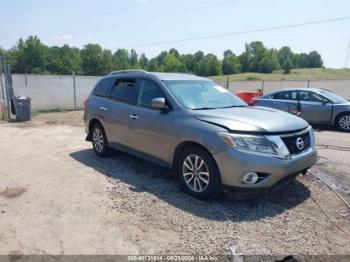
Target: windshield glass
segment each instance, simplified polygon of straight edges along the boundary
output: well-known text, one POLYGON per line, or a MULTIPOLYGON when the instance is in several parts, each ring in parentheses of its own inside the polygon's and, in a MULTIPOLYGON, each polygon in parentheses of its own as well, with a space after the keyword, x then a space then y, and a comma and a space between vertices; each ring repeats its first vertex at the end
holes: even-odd
POLYGON ((327 90, 320 90, 319 92, 328 99, 336 103, 338 103, 349 102, 346 99, 327 90))
POLYGON ((202 80, 168 80, 164 82, 170 91, 184 107, 195 110, 206 109, 210 109, 225 108, 241 106, 247 106, 247 104, 239 98, 231 93, 226 89, 216 84, 215 82, 202 80))

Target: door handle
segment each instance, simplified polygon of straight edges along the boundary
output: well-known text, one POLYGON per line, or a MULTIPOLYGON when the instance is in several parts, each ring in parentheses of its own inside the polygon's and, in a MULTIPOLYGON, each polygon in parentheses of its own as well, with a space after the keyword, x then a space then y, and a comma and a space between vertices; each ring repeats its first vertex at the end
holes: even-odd
POLYGON ((130 118, 134 120, 135 120, 139 118, 136 114, 130 114, 130 118))
POLYGON ((103 111, 107 111, 107 108, 105 107, 100 106, 99 109, 99 110, 103 111))

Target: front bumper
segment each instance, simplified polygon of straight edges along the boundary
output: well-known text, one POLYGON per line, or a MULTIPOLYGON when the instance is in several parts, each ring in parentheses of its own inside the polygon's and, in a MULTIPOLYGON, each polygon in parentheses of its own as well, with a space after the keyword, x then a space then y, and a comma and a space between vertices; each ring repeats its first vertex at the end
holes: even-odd
POLYGON ((317 152, 313 146, 306 151, 298 155, 292 156, 291 159, 283 159, 271 156, 240 151, 233 148, 214 155, 217 164, 220 171, 222 183, 225 189, 232 189, 240 191, 252 191, 267 190, 283 180, 287 177, 295 176, 309 168, 315 164, 317 160, 317 152), (260 174, 264 174, 265 178, 255 184, 244 184, 242 181, 242 176, 248 172, 254 172, 260 174))

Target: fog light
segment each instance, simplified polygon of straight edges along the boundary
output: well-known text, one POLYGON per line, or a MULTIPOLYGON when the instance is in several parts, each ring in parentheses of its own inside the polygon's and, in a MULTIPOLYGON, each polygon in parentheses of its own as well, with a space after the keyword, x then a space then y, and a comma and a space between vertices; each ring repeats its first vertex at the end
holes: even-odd
POLYGON ((249 173, 244 174, 243 178, 243 182, 246 184, 254 184, 258 181, 259 177, 258 174, 251 172, 249 173))

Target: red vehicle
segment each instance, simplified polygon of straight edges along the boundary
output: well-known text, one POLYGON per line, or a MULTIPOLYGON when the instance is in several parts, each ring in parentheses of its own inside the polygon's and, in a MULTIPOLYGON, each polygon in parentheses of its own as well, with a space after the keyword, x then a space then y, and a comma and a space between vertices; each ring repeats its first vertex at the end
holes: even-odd
POLYGON ((254 100, 251 100, 255 97, 258 97, 263 95, 261 91, 240 91, 236 93, 235 94, 243 100, 250 105, 252 105, 254 104, 254 100))

